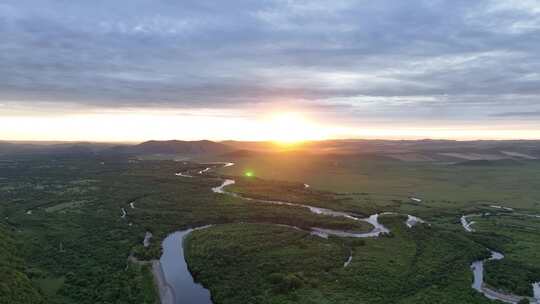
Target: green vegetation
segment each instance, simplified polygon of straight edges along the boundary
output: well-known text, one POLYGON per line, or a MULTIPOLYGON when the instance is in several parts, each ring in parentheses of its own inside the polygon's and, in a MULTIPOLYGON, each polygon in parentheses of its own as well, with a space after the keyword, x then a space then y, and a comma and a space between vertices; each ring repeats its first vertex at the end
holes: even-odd
POLYGON ((368 155, 311 155, 307 153, 276 153, 226 159, 238 165, 221 169, 222 174, 241 175, 247 169, 255 171, 257 177, 264 179, 307 183, 315 189, 335 192, 344 194, 365 195, 374 203, 384 206, 393 200, 408 202, 410 196, 420 197, 424 201, 416 206, 405 206, 401 207, 429 213, 431 208, 453 210, 470 207, 472 202, 502 202, 510 207, 532 210, 540 210, 540 161, 533 160, 517 162, 512 165, 472 166, 453 165, 448 163, 426 162, 405 162, 380 158, 368 155))
POLYGON ((0 184, 0 217, 6 226, 5 239, 17 239, 18 247, 6 241, 7 253, 18 259, 5 259, 6 275, 17 279, 5 280, 16 286, 6 287, 14 295, 36 299, 15 298, 11 303, 37 303, 41 299, 48 303, 155 303, 156 295, 148 269, 128 262, 128 256, 132 253, 143 259, 159 258, 161 241, 167 234, 180 229, 208 224, 243 222, 272 223, 297 226, 306 229, 312 226, 363 231, 371 229, 370 224, 313 214, 306 209, 261 204, 212 193, 210 189, 220 184, 222 180, 203 177, 190 179, 174 176, 178 170, 201 169, 201 165, 185 164, 169 161, 130 161, 122 159, 50 159, 28 158, 2 164, 0 184), (150 248, 143 248, 141 244, 146 230, 154 234, 150 248), (129 213, 125 218, 121 218, 121 207, 129 213), (136 209, 130 209, 129 202, 135 202, 136 209))
POLYGON ((540 258, 540 219, 490 207, 490 205, 501 205, 516 208, 516 213, 540 214, 536 184, 540 164, 531 160, 529 168, 521 163, 511 165, 505 161, 499 166, 482 167, 470 166, 458 166, 433 163, 414 164, 394 161, 365 159, 357 157, 347 157, 337 160, 319 156, 297 158, 293 155, 268 155, 263 159, 240 159, 238 168, 230 167, 221 170, 228 173, 246 166, 258 171, 259 176, 277 178, 290 181, 271 181, 240 178, 231 190, 243 195, 267 199, 271 198, 314 205, 330 205, 335 209, 366 214, 383 210, 417 215, 429 221, 432 225, 451 231, 463 232, 458 218, 463 214, 482 213, 490 216, 474 217, 476 233, 466 235, 485 247, 505 253, 503 261, 492 261, 486 264, 486 282, 497 289, 525 296, 532 296, 531 283, 540 280, 539 264, 540 258), (357 192, 338 193, 316 190, 303 188, 303 184, 295 181, 295 175, 316 182, 323 179, 329 183, 322 188, 332 190, 342 189, 351 179, 358 185, 357 192), (314 168, 307 172, 302 169, 311 163, 313 167, 322 166, 315 178, 314 168), (409 192, 402 191, 402 185, 412 184, 409 192), (421 202, 412 201, 408 197, 421 197, 421 202), (503 202, 495 197, 516 199, 503 202), (412 190, 423 189, 429 196, 412 190), (263 167, 272 160, 272 169, 263 167), (297 162, 296 170, 286 170, 297 162), (384 186, 382 192, 369 192, 384 186), (348 164, 339 167, 331 162, 348 164), (447 199, 433 199, 445 195, 447 199), (341 181, 334 187, 335 180, 341 181), (418 185, 423 179, 425 185, 418 185), (293 177, 286 176, 290 171, 293 177), (427 185, 434 189, 426 189, 427 185))
POLYGON ((15 303, 43 303, 43 298, 38 289, 33 285, 25 272, 24 261, 20 259, 16 241, 8 235, 7 229, 2 225, 0 225, 0 303, 4 304, 15 303))
POLYGON ((533 295, 531 284, 537 281, 537 278, 540 277, 540 268, 527 266, 513 259, 504 259, 500 261, 490 261, 486 263, 487 271, 486 283, 500 290, 506 291, 515 294, 532 297, 533 295))
POLYGON ((531 283, 539 281, 540 275, 540 267, 538 263, 540 260, 540 218, 530 217, 506 212, 482 217, 476 218, 476 228, 481 235, 486 232, 490 232, 492 241, 489 247, 505 253, 505 259, 498 261, 491 261, 486 264, 486 268, 487 272, 486 281, 490 286, 513 293, 526 296, 532 296, 531 283))
POLYGON ((240 175, 228 190, 253 198, 287 201, 368 215, 380 211, 392 211, 420 216, 431 224, 407 229, 402 216, 385 216, 381 219, 392 231, 391 235, 375 239, 320 238, 282 225, 293 226, 306 230, 315 227, 361 231, 370 231, 370 225, 340 217, 317 215, 304 208, 246 200, 210 192, 211 188, 222 184, 218 176, 177 177, 173 173, 205 169, 207 165, 172 161, 95 157, 42 157, 15 158, 0 162, 0 303, 156 303, 157 295, 148 265, 128 261, 130 254, 143 261, 158 258, 161 253, 161 242, 169 233, 186 228, 214 224, 213 228, 194 232, 187 240, 187 259, 195 277, 211 290, 216 303, 492 303, 470 288, 472 276, 469 266, 472 261, 488 255, 485 247, 505 253, 505 260, 486 263, 486 281, 491 286, 523 295, 531 295, 530 281, 539 281, 540 219, 504 212, 488 207, 494 203, 516 208, 517 212, 540 215, 539 164, 531 161, 526 167, 521 164, 488 167, 435 164, 415 164, 356 156, 303 156, 293 154, 250 157, 235 160, 237 166, 220 169, 224 174, 240 175), (461 214, 488 213, 493 215, 474 218, 476 233, 465 233, 459 223, 461 214), (148 249, 141 245, 146 230, 154 234, 148 249), (347 268, 342 267, 351 251, 354 259, 347 268), (420 197, 420 202, 410 200, 409 196, 420 197), (255 172, 254 176, 245 176, 244 172, 255 172), (128 212, 122 219, 122 207, 128 212))
POLYGON ((327 191, 322 191, 310 188, 306 188, 304 184, 293 182, 264 180, 259 178, 253 178, 239 177, 235 179, 236 183, 228 187, 226 191, 234 192, 244 197, 248 197, 263 200, 274 200, 314 206, 330 208, 334 210, 347 211, 365 215, 365 216, 385 210, 381 208, 375 209, 369 206, 368 200, 361 201, 361 199, 346 195, 341 195, 327 191))
POLYGON ((273 225, 249 224, 222 225, 191 233, 186 242, 187 260, 195 277, 206 286, 210 286, 215 302, 220 304, 233 303, 491 303, 470 288, 471 274, 469 267, 470 262, 486 254, 484 247, 469 240, 461 234, 420 226, 410 230, 403 225, 404 217, 386 216, 382 221, 394 231, 392 238, 384 237, 377 239, 353 240, 338 238, 323 239, 301 231, 273 225), (352 263, 344 269, 344 263, 352 250, 353 254, 352 263))

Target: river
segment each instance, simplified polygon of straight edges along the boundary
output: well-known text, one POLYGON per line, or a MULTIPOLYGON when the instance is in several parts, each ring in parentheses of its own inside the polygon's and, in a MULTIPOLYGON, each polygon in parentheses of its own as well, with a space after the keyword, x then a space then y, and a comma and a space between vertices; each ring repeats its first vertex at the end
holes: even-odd
MULTIPOLYGON (((212 188, 212 191, 216 193, 224 194, 248 200, 271 204, 292 206, 297 207, 306 208, 313 213, 322 215, 347 218, 356 221, 361 221, 369 223, 373 226, 372 230, 368 232, 361 232, 345 231, 312 227, 313 233, 323 237, 327 237, 330 235, 342 237, 364 238, 377 237, 383 234, 390 233, 390 230, 379 222, 378 219, 380 215, 397 214, 399 213, 386 212, 379 214, 374 214, 364 218, 352 213, 332 210, 330 209, 282 201, 255 199, 242 196, 236 193, 225 191, 224 188, 230 185, 235 184, 235 180, 229 179, 225 179, 220 186, 212 188)), ((415 216, 407 215, 406 225, 410 228, 419 223, 425 223, 425 221, 415 216)))
MULTIPOLYGON (((160 268, 162 275, 160 290, 164 291, 162 295, 162 303, 171 303, 178 304, 187 303, 212 304, 210 292, 200 284, 195 282, 188 268, 184 255, 183 240, 194 229, 189 229, 170 234, 163 242, 163 254, 160 260, 160 268)), ((311 233, 321 237, 326 237, 330 235, 342 237, 354 237, 358 238, 369 237, 376 237, 391 231, 378 221, 379 215, 396 214, 388 212, 372 215, 366 218, 359 217, 355 214, 307 205, 280 201, 254 199, 223 190, 224 188, 235 183, 233 179, 224 179, 221 185, 210 189, 215 193, 223 194, 248 200, 279 205, 285 205, 306 208, 313 213, 330 216, 347 218, 352 220, 367 222, 373 226, 371 231, 363 233, 311 227, 311 233)), ((489 288, 484 281, 484 262, 490 260, 499 260, 505 258, 502 253, 491 251, 491 257, 486 260, 475 261, 471 265, 474 281, 471 287, 480 292, 490 299, 494 299, 509 303, 517 303, 522 297, 505 293, 489 288)), ((475 223, 467 221, 469 217, 479 216, 479 214, 463 215, 460 219, 464 229, 468 232, 474 232, 471 226, 475 223)), ((540 282, 533 284, 534 298, 530 299, 532 303, 540 303, 540 282)), ((421 219, 411 215, 407 215, 406 225, 410 228, 419 223, 426 223, 421 219)), ((352 251, 343 267, 347 267, 352 261, 352 251)), ((211 170, 210 166, 198 172, 201 175, 211 170)), ((182 177, 193 177, 185 173, 177 173, 176 175, 182 177)), ((223 163, 225 167, 235 165, 232 163, 223 163)))
MULTIPOLYGON (((527 297, 506 293, 492 288, 486 285, 484 279, 484 262, 492 260, 501 260, 505 257, 502 253, 490 250, 491 254, 490 259, 474 261, 471 265, 471 269, 473 273, 474 280, 473 281, 472 288, 481 293, 488 298, 494 300, 498 300, 506 303, 515 304, 527 297)), ((474 232, 475 230, 470 226, 476 222, 468 222, 468 218, 476 216, 482 216, 479 214, 471 214, 469 215, 463 215, 460 220, 463 227, 467 232, 474 232)), ((531 303, 540 303, 540 282, 532 284, 534 296, 533 298, 528 298, 531 303)), ((513 211, 513 209, 500 206, 490 206, 499 209, 503 209, 509 211, 513 211)))
POLYGON ((210 292, 200 284, 195 282, 189 270, 184 254, 183 241, 186 236, 195 229, 186 229, 188 230, 178 231, 167 236, 164 240, 162 245, 163 249, 163 253, 159 261, 162 269, 164 278, 171 291, 172 303, 177 304, 212 304, 210 292))
MULTIPOLYGON (((162 243, 163 252, 159 262, 156 261, 153 265, 153 271, 159 286, 158 285, 162 304, 212 304, 210 292, 200 284, 195 282, 189 270, 184 254, 183 241, 186 236, 194 230, 207 228, 211 226, 206 226, 198 228, 190 229, 175 232, 167 236, 162 243)), ((355 237, 359 238, 370 237, 377 237, 382 234, 389 233, 391 231, 378 221, 379 214, 374 214, 366 218, 361 218, 355 214, 307 205, 279 201, 259 200, 241 196, 235 193, 225 191, 224 188, 235 183, 233 179, 225 179, 220 186, 210 189, 215 193, 223 194, 248 200, 280 205, 285 205, 306 208, 313 213, 329 216, 342 217, 357 221, 365 221, 373 226, 372 230, 368 232, 353 232, 319 228, 315 227, 311 227, 311 233, 317 236, 326 238, 330 235, 344 237, 355 237)), ((425 223, 419 218, 409 215, 405 224, 410 228, 419 223, 425 223)), ((147 247, 152 234, 147 232, 144 243, 147 247)), ((352 251, 351 254, 343 266, 346 267, 352 262, 352 251)), ((176 173, 177 176, 191 178, 191 175, 184 173, 176 173)), ((207 168, 198 172, 201 176, 212 168, 207 168)), ((235 165, 232 163, 222 163, 225 167, 235 165)), ((297 227, 287 226, 293 229, 301 229, 297 227)))

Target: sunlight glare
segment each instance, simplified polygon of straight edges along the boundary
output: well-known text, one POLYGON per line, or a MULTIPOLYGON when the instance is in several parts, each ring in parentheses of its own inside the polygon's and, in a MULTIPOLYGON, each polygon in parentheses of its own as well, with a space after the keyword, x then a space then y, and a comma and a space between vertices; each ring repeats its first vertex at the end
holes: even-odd
POLYGON ((306 117, 300 113, 292 112, 273 114, 268 121, 265 137, 281 145, 292 145, 311 140, 319 140, 324 138, 323 132, 321 127, 310 121, 306 117))

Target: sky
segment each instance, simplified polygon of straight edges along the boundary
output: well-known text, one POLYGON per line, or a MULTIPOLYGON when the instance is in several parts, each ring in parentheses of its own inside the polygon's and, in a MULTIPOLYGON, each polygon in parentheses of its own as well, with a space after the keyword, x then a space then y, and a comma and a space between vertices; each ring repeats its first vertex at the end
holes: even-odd
POLYGON ((61 140, 138 141, 150 139, 238 139, 242 140, 352 138, 540 139, 540 0, 433 0, 427 1, 373 0, 235 0, 226 1, 190 0, 1 0, 0 8, 0 140, 61 140))

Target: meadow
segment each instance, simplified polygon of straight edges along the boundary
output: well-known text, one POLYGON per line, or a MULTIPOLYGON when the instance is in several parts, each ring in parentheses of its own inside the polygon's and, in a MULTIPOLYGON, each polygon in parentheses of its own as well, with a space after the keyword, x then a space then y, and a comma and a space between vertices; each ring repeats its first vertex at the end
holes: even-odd
POLYGON ((247 172, 252 172, 254 176, 262 179, 303 183, 309 184, 313 189, 338 193, 343 196, 368 197, 371 204, 386 207, 392 202, 400 202, 399 207, 402 211, 416 210, 422 213, 431 213, 430 209, 444 209, 448 211, 459 209, 465 210, 488 204, 502 205, 530 212, 540 211, 540 161, 531 160, 508 164, 507 163, 482 165, 433 162, 408 162, 386 159, 371 155, 312 155, 304 153, 276 153, 234 158, 228 158, 227 161, 235 162, 236 166, 221 169, 220 173, 232 175, 243 175, 247 172), (410 201, 411 197, 420 198, 422 202, 410 201))
POLYGON ((508 292, 532 296, 531 282, 540 280, 540 235, 539 218, 529 215, 540 215, 540 161, 531 161, 483 165, 424 162, 414 163, 360 156, 333 157, 317 155, 299 155, 283 153, 233 159, 237 166, 220 169, 223 174, 240 175, 246 172, 252 172, 254 176, 240 178, 238 183, 232 187, 233 191, 246 195, 297 201, 310 205, 330 204, 336 209, 363 214, 387 211, 417 215, 428 221, 431 225, 449 232, 461 233, 485 247, 505 253, 506 257, 501 261, 491 261, 486 266, 486 280, 489 285, 508 292), (474 233, 465 233, 458 218, 465 214, 487 214, 470 219, 476 222, 474 233), (280 189, 305 183, 310 185, 307 189, 284 192, 280 189), (512 208, 513 212, 497 209, 493 205, 512 208), (297 193, 292 198, 290 193, 297 193))
POLYGON ((265 159, 235 159, 238 165, 192 178, 174 176, 178 172, 197 172, 209 166, 192 162, 106 157, 20 157, 0 161, 0 236, 2 240, 2 278, 0 303, 156 303, 158 299, 152 276, 147 266, 130 262, 128 256, 142 260, 157 259, 161 254, 161 242, 169 233, 186 228, 214 224, 212 228, 195 232, 189 236, 186 247, 189 266, 196 278, 211 290, 215 303, 491 303, 470 288, 472 276, 469 266, 472 261, 488 255, 487 248, 504 251, 506 259, 486 264, 486 282, 498 288, 524 295, 530 295, 530 282, 540 280, 538 219, 514 214, 491 208, 489 200, 498 197, 514 198, 503 203, 523 213, 537 212, 536 163, 532 162, 526 166, 478 168, 437 164, 415 164, 375 159, 315 157, 298 157, 291 153, 285 160, 265 159), (375 239, 320 238, 304 231, 316 227, 364 232, 372 229, 367 223, 314 214, 305 208, 271 204, 214 193, 210 189, 221 184, 221 175, 235 177, 237 183, 226 190, 259 199, 282 200, 368 215, 376 212, 389 211, 418 215, 430 223, 409 229, 404 224, 404 216, 383 216, 381 221, 393 231, 388 235, 375 239), (476 233, 465 233, 458 220, 461 214, 488 213, 492 215, 475 218, 476 233), (147 230, 153 234, 149 247, 143 247, 142 241, 147 230), (345 268, 344 263, 352 252, 352 262, 345 268), (304 230, 300 231, 282 225, 295 226, 304 230), (411 200, 410 196, 420 197, 422 201, 411 200), (247 171, 255 174, 245 177, 247 171))
POLYGON ((220 179, 203 177, 190 179, 174 176, 176 172, 183 170, 200 170, 204 165, 166 161, 143 161, 123 159, 85 158, 56 158, 24 157, 2 162, 0 172, 0 212, 1 224, 0 235, 4 240, 1 289, 10 291, 0 297, 0 303, 156 303, 157 296, 149 268, 128 262, 128 257, 132 254, 141 259, 149 260, 161 256, 161 239, 176 230, 210 224, 242 222, 273 223, 308 228, 312 226, 363 231, 369 229, 368 224, 313 214, 303 208, 291 208, 249 203, 213 193, 209 189, 220 184, 220 179), (150 247, 144 248, 141 243, 147 230, 154 234, 150 247), (122 208, 128 213, 122 218, 122 208))

